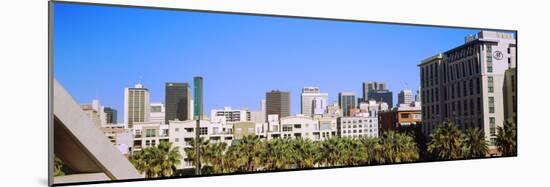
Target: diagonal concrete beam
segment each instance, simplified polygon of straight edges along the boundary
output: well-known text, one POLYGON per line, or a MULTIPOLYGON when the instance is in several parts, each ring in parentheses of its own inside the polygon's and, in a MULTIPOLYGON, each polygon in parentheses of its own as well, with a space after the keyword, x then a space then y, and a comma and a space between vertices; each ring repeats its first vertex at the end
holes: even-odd
POLYGON ((113 180, 143 178, 131 163, 124 157, 120 151, 115 148, 101 131, 81 109, 79 105, 62 86, 57 80, 54 80, 53 89, 54 133, 54 153, 61 159, 73 170, 80 173, 92 173, 103 172, 109 178, 113 180))

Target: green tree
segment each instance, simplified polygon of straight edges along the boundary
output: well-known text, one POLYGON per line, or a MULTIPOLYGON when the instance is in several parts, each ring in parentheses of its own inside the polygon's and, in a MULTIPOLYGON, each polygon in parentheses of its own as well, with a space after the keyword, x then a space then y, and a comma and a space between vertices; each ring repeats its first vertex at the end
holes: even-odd
POLYGON ((340 163, 341 163, 347 166, 350 166, 363 164, 367 162, 367 152, 364 145, 361 142, 361 141, 350 138, 340 138, 341 143, 343 150, 342 148, 340 159, 340 163))
POLYGON ((291 140, 287 139, 283 139, 277 138, 279 139, 274 139, 267 141, 265 141, 261 151, 262 163, 265 170, 275 170, 288 169, 293 160, 293 154, 292 149, 291 140))
POLYGON ((515 121, 511 119, 508 119, 502 127, 498 127, 497 130, 496 145, 498 149, 498 151, 502 153, 502 156, 513 156, 517 155, 517 127, 515 121))
POLYGON ((254 135, 248 135, 237 141, 235 145, 234 153, 236 153, 236 161, 239 166, 239 170, 249 172, 256 171, 261 164, 261 159, 262 149, 263 145, 259 137, 254 135))
POLYGON ((292 152, 292 153, 296 167, 299 168, 312 168, 315 166, 317 158, 318 148, 316 143, 308 139, 303 139, 299 138, 292 141, 291 142, 292 147, 293 145, 292 152))
POLYGON ((318 160, 321 165, 330 167, 332 166, 336 166, 340 165, 340 159, 341 153, 343 149, 343 146, 341 142, 341 138, 337 137, 330 137, 332 138, 325 139, 321 144, 319 148, 319 156, 318 160))
POLYGON ((382 149, 382 153, 384 158, 384 162, 389 163, 409 162, 414 161, 419 159, 419 150, 412 136, 403 133, 399 133, 394 131, 386 131, 380 140, 380 142, 382 149))
POLYGON ((360 140, 365 148, 367 157, 366 164, 370 164, 383 163, 385 161, 381 143, 380 142, 380 138, 376 137, 364 137, 360 139, 360 140))
POLYGON ((221 143, 217 143, 209 144, 207 145, 204 153, 200 154, 202 155, 203 164, 211 167, 211 172, 215 174, 218 173, 224 173, 225 171, 224 167, 225 157, 224 155, 227 149, 227 143, 223 142, 219 142, 221 143))
MULTIPOLYGON (((188 144, 189 146, 184 148, 184 151, 186 155, 188 161, 192 164, 196 166, 195 159, 196 161, 196 149, 195 151, 196 146, 199 146, 200 156, 202 157, 199 157, 201 162, 201 164, 204 160, 203 155, 203 153, 205 153, 209 144, 209 140, 206 140, 202 137, 201 136, 198 140, 192 139, 188 142, 188 144)), ((202 165, 201 166, 200 170, 201 168, 202 170, 202 165)))
POLYGON ((465 156, 469 158, 474 158, 485 157, 489 150, 487 141, 485 139, 485 135, 483 131, 478 128, 471 128, 466 131, 465 136, 464 142, 465 156))
POLYGON ((65 167, 63 161, 56 156, 54 156, 54 176, 62 176, 66 174, 65 169, 65 167))
POLYGON ((143 174, 148 178, 155 177, 162 177, 171 176, 175 174, 176 168, 181 162, 181 157, 177 147, 172 147, 172 143, 168 142, 160 142, 158 146, 147 147, 132 156, 131 161, 138 171, 143 174))
POLYGON ((463 157, 463 149, 462 145, 464 141, 464 136, 462 132, 458 129, 456 125, 450 122, 445 122, 439 125, 431 136, 431 139, 428 145, 428 151, 435 156, 440 159, 459 159, 463 157))

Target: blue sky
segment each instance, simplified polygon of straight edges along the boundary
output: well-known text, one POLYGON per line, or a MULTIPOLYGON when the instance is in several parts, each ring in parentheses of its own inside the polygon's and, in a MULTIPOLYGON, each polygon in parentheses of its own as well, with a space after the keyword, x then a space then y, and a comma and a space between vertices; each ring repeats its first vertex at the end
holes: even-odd
POLYGON ((205 113, 209 113, 210 109, 231 106, 235 108, 247 107, 254 110, 259 109, 260 102, 265 96, 265 92, 276 89, 291 92, 291 110, 293 114, 300 112, 300 91, 303 86, 319 86, 323 92, 329 93, 329 103, 337 102, 337 92, 348 91, 361 95, 361 84, 365 81, 386 81, 390 90, 394 92, 394 104, 399 90, 408 88, 416 91, 419 85, 419 71, 417 65, 421 60, 462 44, 466 34, 476 34, 478 30, 334 21, 196 12, 56 3, 54 10, 54 76, 79 103, 88 103, 96 97, 106 106, 112 106, 119 111, 118 119, 122 122, 124 89, 141 83, 151 90, 151 102, 164 102, 164 82, 192 82, 192 76, 204 76, 204 97, 205 113))

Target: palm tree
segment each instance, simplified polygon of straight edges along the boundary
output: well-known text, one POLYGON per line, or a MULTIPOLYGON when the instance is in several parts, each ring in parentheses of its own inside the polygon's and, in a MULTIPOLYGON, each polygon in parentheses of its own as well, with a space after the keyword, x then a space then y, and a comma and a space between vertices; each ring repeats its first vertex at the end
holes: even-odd
POLYGON ((516 124, 513 120, 509 119, 505 123, 502 127, 498 127, 497 129, 496 146, 498 147, 498 151, 502 153, 502 156, 512 156, 517 155, 517 128, 516 124))
POLYGON ((146 147, 132 156, 131 161, 131 162, 141 174, 144 174, 146 178, 150 178, 159 176, 161 169, 159 161, 160 155, 160 150, 155 147, 146 147))
POLYGON ((433 154, 440 159, 458 159, 462 158, 463 154, 463 150, 462 145, 464 140, 464 136, 460 130, 458 129, 456 125, 450 122, 444 122, 443 124, 439 125, 431 136, 431 139, 428 146, 428 151, 433 154))
POLYGON ((171 176, 175 174, 176 168, 181 162, 181 157, 177 147, 172 147, 172 143, 166 142, 162 142, 157 146, 145 147, 142 151, 137 153, 132 156, 131 161, 139 172, 143 174, 148 178, 155 177, 162 177, 171 176))
MULTIPOLYGON (((187 159, 190 163, 191 164, 196 166, 195 160, 196 158, 196 154, 195 150, 196 146, 199 146, 200 154, 201 157, 199 157, 201 162, 204 162, 204 158, 202 157, 203 153, 205 153, 207 148, 209 144, 209 140, 206 140, 202 137, 201 136, 198 140, 195 139, 191 139, 188 143, 189 146, 184 148, 184 150, 187 159)), ((202 165, 201 168, 199 169, 202 169, 202 165)), ((197 169, 199 168, 194 168, 197 169)))
POLYGON ((364 146, 360 141, 352 139, 353 138, 341 138, 342 148, 342 153, 340 157, 340 163, 344 163, 342 164, 349 166, 362 164, 367 162, 367 152, 364 146))
POLYGON ((297 168, 312 168, 315 166, 317 158, 317 153, 318 149, 317 144, 308 139, 304 139, 298 138, 300 139, 295 139, 291 141, 291 145, 293 146, 292 150, 292 154, 294 158, 295 162, 297 168))
POLYGON ((330 167, 332 166, 336 166, 340 164, 340 158, 343 147, 341 141, 339 137, 331 137, 331 138, 324 140, 321 144, 319 148, 318 160, 321 165, 330 167))
POLYGON ((164 177, 166 176, 170 176, 174 175, 177 169, 176 167, 181 164, 181 157, 178 146, 174 147, 173 147, 171 142, 161 141, 157 148, 160 150, 161 162, 161 167, 160 176, 164 177))
POLYGON ((470 158, 474 158, 485 157, 489 150, 487 141, 485 139, 485 135, 483 131, 482 131, 478 128, 472 128, 467 130, 465 134, 464 145, 465 153, 466 157, 470 158))
POLYGON ((382 147, 380 143, 380 138, 376 137, 364 137, 360 139, 360 140, 365 148, 367 157, 366 164, 383 163, 384 163, 384 158, 382 150, 382 147))
POLYGON ((202 153, 202 158, 204 165, 206 165, 210 166, 212 170, 211 172, 215 174, 218 173, 223 173, 224 171, 224 167, 225 157, 224 155, 226 151, 227 147, 227 143, 223 142, 219 142, 221 143, 208 144, 206 148, 204 153, 202 153))
POLYGON ((393 163, 405 162, 409 162, 414 161, 419 159, 419 151, 413 137, 402 133, 398 133, 390 130, 384 133, 380 141, 384 162, 393 163))
POLYGON ((265 141, 261 152, 262 156, 262 161, 264 169, 269 170, 275 170, 288 169, 293 159, 293 154, 292 149, 291 140, 287 139, 272 139, 274 140, 265 141))
POLYGON ((247 135, 237 142, 235 146, 236 146, 234 151, 236 152, 237 156, 236 162, 238 163, 240 170, 249 172, 257 170, 261 163, 261 154, 263 145, 258 136, 252 135, 247 135))
POLYGON ((239 165, 238 160, 240 156, 237 151, 237 146, 233 145, 231 146, 229 146, 223 157, 224 161, 222 164, 223 171, 226 172, 234 172, 239 170, 240 168, 239 169, 240 163, 239 165))

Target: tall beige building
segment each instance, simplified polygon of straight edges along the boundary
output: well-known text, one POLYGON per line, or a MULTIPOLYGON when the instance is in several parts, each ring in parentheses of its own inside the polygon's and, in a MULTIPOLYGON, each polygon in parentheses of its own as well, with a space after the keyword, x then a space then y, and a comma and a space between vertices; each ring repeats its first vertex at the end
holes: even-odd
POLYGON ((504 123, 504 95, 503 91, 505 70, 516 67, 516 58, 515 53, 516 41, 513 35, 508 33, 489 31, 482 31, 474 36, 467 36, 464 44, 422 61, 419 65, 420 70, 422 110, 423 125, 422 129, 425 135, 429 135, 440 124, 444 121, 451 121, 458 125, 463 131, 470 128, 479 128, 484 131, 487 139, 493 144, 496 137, 496 128, 504 123))
POLYGON ((145 122, 149 122, 150 116, 150 94, 148 89, 141 84, 137 84, 134 88, 125 88, 124 97, 124 115, 125 125, 126 123, 130 129, 134 123, 145 122))

